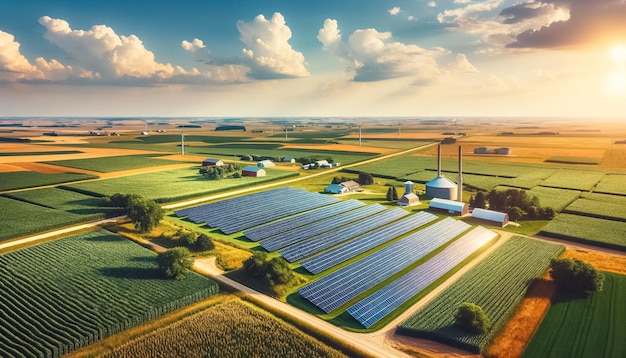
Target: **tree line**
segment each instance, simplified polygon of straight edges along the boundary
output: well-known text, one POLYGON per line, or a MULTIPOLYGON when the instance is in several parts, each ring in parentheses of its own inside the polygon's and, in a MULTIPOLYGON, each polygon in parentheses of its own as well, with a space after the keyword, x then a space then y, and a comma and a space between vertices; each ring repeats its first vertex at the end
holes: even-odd
POLYGON ((488 192, 478 191, 475 196, 471 196, 469 204, 473 208, 488 208, 495 211, 505 212, 509 215, 509 219, 515 221, 522 219, 544 219, 548 220, 554 218, 555 214, 555 210, 551 207, 547 206, 541 206, 538 198, 533 195, 529 195, 525 190, 519 189, 515 189, 499 190, 493 189, 488 192))

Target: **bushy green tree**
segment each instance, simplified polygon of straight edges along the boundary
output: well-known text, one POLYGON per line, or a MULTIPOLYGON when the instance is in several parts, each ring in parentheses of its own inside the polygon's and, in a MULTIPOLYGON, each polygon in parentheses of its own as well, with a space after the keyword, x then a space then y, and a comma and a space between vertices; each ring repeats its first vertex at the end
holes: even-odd
POLYGON ((486 195, 484 191, 478 191, 474 199, 472 207, 475 208, 486 208, 486 195))
POLYGON ((180 242, 183 246, 190 247, 196 243, 198 236, 193 232, 192 231, 183 229, 179 229, 174 235, 180 242))
POLYGON ((393 201, 397 201, 399 198, 398 193, 395 186, 390 187, 392 188, 392 199, 393 201))
POLYGON ((523 217, 524 213, 520 207, 515 206, 509 208, 507 213, 509 217, 509 219, 513 221, 517 221, 523 217))
POLYGON ((195 243, 195 247, 197 251, 207 251, 215 249, 215 245, 211 238, 204 234, 200 234, 202 235, 199 235, 195 243))
POLYGON ((164 210, 153 200, 149 200, 139 196, 135 197, 131 197, 127 207, 127 214, 139 232, 144 233, 149 232, 157 226, 164 216, 164 210))
POLYGON ((389 187, 386 194, 386 200, 389 201, 393 201, 393 196, 392 187, 389 187))
POLYGON ((168 250, 157 255, 156 261, 159 269, 166 278, 173 278, 177 280, 182 280, 186 278, 193 265, 193 260, 188 249, 184 247, 177 247, 168 250))
POLYGON ((473 303, 466 302, 459 306, 455 318, 455 323, 463 330, 472 334, 483 334, 489 331, 491 324, 489 319, 481 307, 473 303))
POLYGON ((369 185, 374 184, 374 180, 371 174, 360 172, 358 176, 358 180, 357 180, 360 185, 369 185))
POLYGON ((576 293, 586 294, 597 291, 602 291, 604 279, 604 274, 596 269, 593 265, 574 258, 556 258, 551 260, 550 269, 550 275, 558 287, 576 293))
POLYGON ((255 252, 252 256, 243 263, 243 269, 248 275, 261 280, 270 286, 277 284, 286 284, 296 277, 295 275, 284 258, 280 257, 276 257, 270 260, 267 259, 267 254, 263 252, 255 252))

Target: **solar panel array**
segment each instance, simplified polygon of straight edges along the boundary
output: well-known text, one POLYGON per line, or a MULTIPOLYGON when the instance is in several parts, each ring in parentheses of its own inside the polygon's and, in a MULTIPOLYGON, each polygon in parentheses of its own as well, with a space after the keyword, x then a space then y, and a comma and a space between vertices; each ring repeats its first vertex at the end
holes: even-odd
POLYGON ((311 273, 316 274, 348 260, 391 240, 403 235, 437 219, 436 215, 423 211, 416 214, 373 231, 359 237, 354 240, 341 245, 315 256, 305 259, 300 264, 311 273))
POLYGON ((380 227, 409 214, 406 210, 399 208, 392 208, 371 216, 366 220, 359 221, 354 223, 320 235, 281 250, 280 253, 287 261, 293 262, 322 251, 328 248, 351 239, 372 230, 380 227))
POLYGON ((340 214, 334 216, 314 223, 310 225, 304 226, 269 238, 260 242, 261 246, 268 251, 274 251, 288 246, 342 226, 364 218, 376 213, 384 210, 386 208, 379 204, 373 204, 340 214))
POLYGON ((468 229, 471 225, 448 217, 424 229, 414 233, 364 258, 359 260, 297 290, 302 296, 327 313, 339 307, 415 262, 468 229))
POLYGON ((204 222, 211 227, 216 227, 226 234, 230 234, 281 218, 324 206, 340 200, 331 196, 311 192, 301 189, 296 189, 287 187, 262 192, 181 210, 174 213, 179 217, 186 216, 195 223, 200 223, 204 222))
POLYGON ((479 226, 457 240, 426 262, 364 299, 349 308, 347 312, 351 315, 365 327, 368 328, 440 278, 485 244, 496 237, 497 233, 479 226))
POLYGON ((284 232, 336 215, 365 205, 364 203, 357 200, 348 200, 335 204, 316 209, 311 211, 274 222, 245 231, 244 234, 247 238, 253 241, 259 241, 284 232))

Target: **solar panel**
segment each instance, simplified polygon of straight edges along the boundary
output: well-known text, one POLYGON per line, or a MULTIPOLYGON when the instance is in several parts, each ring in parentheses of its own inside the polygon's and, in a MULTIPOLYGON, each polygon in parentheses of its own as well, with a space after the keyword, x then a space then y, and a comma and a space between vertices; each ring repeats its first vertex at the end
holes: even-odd
POLYGON ((287 261, 292 262, 296 261, 348 240, 382 226, 409 214, 406 210, 399 208, 392 208, 376 214, 368 218, 326 233, 317 236, 281 250, 280 253, 287 261))
POLYGON ((261 246, 268 251, 274 251, 288 246, 307 239, 314 236, 342 226, 364 218, 377 212, 383 211, 385 207, 379 204, 373 204, 337 215, 333 217, 322 220, 310 225, 304 226, 288 232, 274 236, 260 242, 261 246))
POLYGON ((448 217, 424 229, 410 235, 362 259, 357 261, 299 289, 298 292, 305 298, 324 311, 328 313, 346 303, 362 293, 395 274, 457 236, 470 227, 468 224, 448 217))
POLYGON ((368 328, 440 278, 467 258, 486 243, 497 237, 497 233, 479 226, 452 243, 442 251, 421 265, 347 309, 347 312, 351 315, 365 327, 368 328))
POLYGON ((348 260, 378 246, 394 239, 416 229, 437 219, 436 215, 423 211, 409 217, 390 224, 386 226, 368 233, 359 237, 354 240, 338 246, 315 256, 305 259, 300 264, 311 273, 316 274, 348 260))

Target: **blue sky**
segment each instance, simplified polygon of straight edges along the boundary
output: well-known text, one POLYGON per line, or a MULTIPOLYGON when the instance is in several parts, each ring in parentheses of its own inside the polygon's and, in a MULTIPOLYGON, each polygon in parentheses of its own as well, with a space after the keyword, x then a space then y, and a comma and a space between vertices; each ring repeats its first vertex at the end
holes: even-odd
POLYGON ((180 1, 0 0, 0 116, 453 116, 597 116, 626 117, 626 5, 622 0, 484 0, 437 0, 249 1, 184 0, 180 1))

